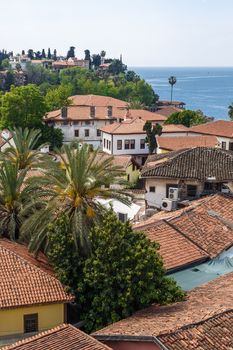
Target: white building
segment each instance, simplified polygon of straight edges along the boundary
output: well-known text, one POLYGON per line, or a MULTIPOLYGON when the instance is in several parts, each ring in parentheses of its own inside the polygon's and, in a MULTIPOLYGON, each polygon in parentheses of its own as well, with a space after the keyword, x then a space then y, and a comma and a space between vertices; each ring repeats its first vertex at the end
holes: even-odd
POLYGON ((221 148, 233 151, 233 121, 219 120, 218 120, 204 124, 199 125, 189 128, 188 136, 189 135, 194 135, 192 136, 203 135, 212 135, 216 136, 221 146, 221 148))
POLYGON ((101 146, 101 133, 100 129, 105 126, 115 122, 123 117, 126 112, 127 103, 123 101, 109 97, 93 95, 78 95, 70 98, 71 100, 71 105, 55 111, 49 112, 44 119, 46 123, 62 130, 64 137, 64 142, 67 143, 76 140, 90 144, 95 148, 101 146))
POLYGON ((128 112, 126 118, 122 122, 116 123, 106 126, 101 129, 102 135, 102 147, 103 151, 109 154, 114 155, 133 155, 136 161, 140 164, 144 164, 145 161, 149 153, 148 147, 145 141, 146 135, 145 131, 143 129, 146 121, 148 120, 155 124, 155 123, 162 124, 166 118, 162 117, 158 117, 155 113, 142 110, 132 110, 128 112))

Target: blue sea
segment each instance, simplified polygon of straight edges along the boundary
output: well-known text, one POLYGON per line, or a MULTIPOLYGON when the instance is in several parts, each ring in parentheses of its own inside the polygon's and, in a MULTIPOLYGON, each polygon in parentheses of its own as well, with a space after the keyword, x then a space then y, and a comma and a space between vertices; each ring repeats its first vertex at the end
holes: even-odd
POLYGON ((233 101, 233 67, 229 68, 173 68, 133 67, 132 69, 149 83, 151 84, 154 90, 160 97, 160 99, 169 100, 170 98, 170 86, 168 83, 168 79, 172 74, 177 78, 177 82, 174 87, 173 100, 182 101, 186 103, 186 109, 190 109, 194 110, 201 109, 205 115, 213 117, 217 119, 228 119, 228 107, 233 101))

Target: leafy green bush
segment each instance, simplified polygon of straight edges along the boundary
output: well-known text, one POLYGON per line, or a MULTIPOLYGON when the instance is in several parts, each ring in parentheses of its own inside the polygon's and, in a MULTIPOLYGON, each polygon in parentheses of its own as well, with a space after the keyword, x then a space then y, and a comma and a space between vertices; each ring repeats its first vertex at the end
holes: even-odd
POLYGON ((168 303, 182 299, 184 294, 174 281, 165 276, 165 271, 162 260, 158 252, 159 245, 148 240, 142 232, 134 232, 129 222, 125 223, 120 222, 112 211, 109 211, 103 221, 102 225, 94 227, 90 234, 90 239, 92 246, 92 255, 86 259, 78 255, 73 248, 72 238, 69 232, 69 226, 65 218, 59 219, 57 223, 51 227, 50 237, 51 249, 49 253, 49 257, 61 282, 71 287, 81 308, 81 317, 85 322, 85 329, 90 332, 112 323, 130 315, 135 311, 148 306, 152 303, 168 303))

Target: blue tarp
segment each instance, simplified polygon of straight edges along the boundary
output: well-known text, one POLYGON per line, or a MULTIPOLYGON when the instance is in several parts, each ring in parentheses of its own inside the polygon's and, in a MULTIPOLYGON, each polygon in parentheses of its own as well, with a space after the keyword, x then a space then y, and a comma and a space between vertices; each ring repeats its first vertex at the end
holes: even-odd
POLYGON ((215 279, 217 277, 233 271, 233 258, 227 257, 223 259, 217 258, 205 263, 180 271, 168 275, 173 278, 177 281, 178 285, 182 287, 183 290, 188 291, 198 286, 215 279))

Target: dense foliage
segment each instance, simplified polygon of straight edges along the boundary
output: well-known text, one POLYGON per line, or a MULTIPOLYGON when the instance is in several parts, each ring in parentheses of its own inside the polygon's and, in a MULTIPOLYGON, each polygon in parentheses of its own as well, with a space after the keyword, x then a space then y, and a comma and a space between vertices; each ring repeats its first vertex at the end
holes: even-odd
POLYGON ((206 123, 208 120, 200 111, 184 110, 183 111, 174 113, 166 120, 164 124, 181 124, 187 127, 189 127, 200 124, 206 123))
POLYGON ((233 102, 228 108, 228 114, 229 118, 233 121, 233 102))
POLYGON ((162 260, 158 252, 158 244, 150 242, 142 232, 134 232, 129 223, 121 223, 113 212, 109 211, 104 217, 102 223, 91 229, 90 238, 93 253, 85 259, 78 255, 74 249, 73 238, 70 232, 69 225, 65 217, 61 218, 54 224, 50 226, 50 247, 49 257, 60 280, 66 285, 70 286, 77 297, 77 301, 80 305, 81 318, 85 321, 85 327, 88 332, 93 331, 128 316, 137 310, 145 307, 153 303, 168 303, 183 299, 183 293, 177 286, 175 282, 165 276, 165 272, 162 260))
POLYGON ((38 145, 47 142, 50 144, 52 149, 55 147, 61 147, 63 139, 63 133, 58 129, 50 128, 43 124, 43 117, 47 110, 52 106, 48 103, 58 104, 61 100, 65 103, 67 97, 65 98, 65 93, 61 86, 58 90, 53 92, 53 102, 51 99, 51 94, 47 101, 42 94, 38 86, 30 84, 25 86, 17 87, 12 86, 10 91, 0 95, 0 129, 8 128, 8 129, 21 127, 22 128, 36 128, 41 130, 41 137, 38 141, 38 145), (61 95, 63 91, 64 95, 61 95))

